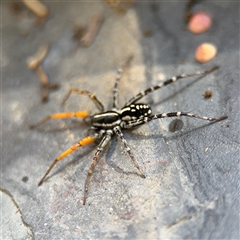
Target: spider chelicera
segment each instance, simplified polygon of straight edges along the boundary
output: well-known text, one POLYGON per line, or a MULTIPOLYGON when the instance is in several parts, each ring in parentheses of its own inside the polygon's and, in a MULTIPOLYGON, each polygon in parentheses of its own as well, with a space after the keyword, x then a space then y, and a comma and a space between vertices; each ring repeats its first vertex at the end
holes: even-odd
POLYGON ((34 125, 30 126, 30 128, 34 128, 52 119, 61 119, 74 117, 75 118, 90 118, 91 122, 91 134, 70 147, 56 158, 38 184, 40 186, 44 180, 56 163, 80 147, 95 142, 99 142, 97 150, 93 158, 89 168, 84 190, 83 205, 85 205, 87 197, 91 176, 98 161, 101 153, 114 135, 116 135, 122 142, 126 150, 132 161, 138 170, 141 177, 145 178, 144 174, 139 166, 138 162, 132 153, 123 135, 122 130, 127 129, 131 129, 156 119, 162 118, 177 117, 183 116, 197 118, 204 120, 215 121, 219 121, 227 118, 227 116, 223 116, 214 118, 201 116, 186 112, 176 112, 152 114, 151 106, 141 103, 137 103, 138 101, 148 94, 154 91, 177 81, 177 80, 193 76, 207 74, 219 68, 216 66, 208 70, 196 72, 192 74, 184 74, 174 77, 140 92, 134 97, 127 101, 123 108, 118 108, 118 85, 122 75, 123 70, 129 62, 129 59, 118 71, 113 92, 113 102, 111 110, 105 111, 103 106, 96 96, 89 92, 76 89, 70 89, 63 101, 63 103, 67 100, 72 93, 76 93, 86 95, 91 99, 99 110, 98 114, 90 115, 88 111, 56 113, 51 115, 34 125))

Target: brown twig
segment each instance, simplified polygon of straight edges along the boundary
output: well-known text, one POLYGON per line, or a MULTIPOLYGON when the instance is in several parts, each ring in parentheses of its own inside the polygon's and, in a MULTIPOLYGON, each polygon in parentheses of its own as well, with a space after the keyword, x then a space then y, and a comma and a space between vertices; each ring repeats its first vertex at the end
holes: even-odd
POLYGON ((101 15, 97 15, 93 16, 88 27, 86 32, 81 39, 81 45, 86 47, 90 46, 92 42, 96 36, 99 30, 101 25, 103 22, 104 18, 103 14, 99 14, 101 15))
POLYGON ((47 17, 48 13, 48 9, 44 4, 37 0, 30 0, 32 1, 26 0, 22 0, 22 1, 25 5, 28 8, 39 17, 42 18, 43 18, 47 17))
POLYGON ((26 63, 29 69, 35 70, 39 78, 42 88, 42 102, 46 102, 48 99, 49 90, 52 89, 54 90, 58 88, 59 86, 56 82, 55 84, 51 84, 49 83, 49 79, 47 75, 43 69, 41 64, 48 53, 49 45, 45 45, 45 46, 40 47, 36 53, 32 56, 27 59, 26 63))
POLYGON ((49 50, 49 45, 47 44, 45 45, 40 47, 34 55, 30 57, 28 57, 26 63, 29 69, 36 70, 36 69, 42 62, 46 56, 49 50))

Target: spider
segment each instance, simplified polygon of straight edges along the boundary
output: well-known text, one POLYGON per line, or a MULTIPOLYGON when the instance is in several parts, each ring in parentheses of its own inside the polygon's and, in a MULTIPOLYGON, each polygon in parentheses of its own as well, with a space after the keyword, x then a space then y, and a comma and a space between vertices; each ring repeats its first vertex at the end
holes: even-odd
POLYGON ((34 128, 52 119, 61 119, 74 117, 75 118, 89 118, 91 122, 91 133, 86 137, 82 139, 62 153, 54 160, 37 186, 41 185, 55 164, 80 147, 97 141, 98 146, 89 168, 85 184, 83 200, 83 205, 85 205, 89 189, 90 180, 95 167, 99 159, 101 153, 114 135, 117 135, 123 144, 125 149, 142 178, 146 178, 140 167, 137 160, 132 153, 130 148, 126 140, 123 135, 122 130, 130 129, 160 118, 179 117, 183 116, 205 120, 214 121, 226 120, 227 116, 223 116, 214 118, 201 116, 187 112, 175 112, 152 114, 151 107, 147 104, 141 103, 137 103, 138 101, 148 94, 156 90, 175 82, 180 79, 194 76, 207 74, 219 68, 218 65, 212 68, 204 71, 200 71, 190 74, 183 74, 169 79, 155 86, 150 87, 145 90, 140 92, 135 96, 126 102, 126 104, 120 109, 118 105, 118 87, 122 74, 123 70, 129 62, 129 60, 118 69, 114 87, 113 90, 113 101, 111 110, 105 111, 103 104, 98 99, 92 92, 75 89, 70 89, 62 103, 63 103, 69 98, 72 93, 82 94, 87 96, 91 99, 98 109, 99 113, 91 115, 88 111, 70 112, 66 112, 56 113, 48 116, 36 124, 29 127, 34 128))

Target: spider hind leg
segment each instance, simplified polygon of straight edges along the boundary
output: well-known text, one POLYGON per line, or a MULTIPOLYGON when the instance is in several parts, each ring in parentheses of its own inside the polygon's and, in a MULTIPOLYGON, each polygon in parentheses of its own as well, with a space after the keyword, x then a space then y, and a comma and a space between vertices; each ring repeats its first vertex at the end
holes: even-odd
POLYGON ((73 145, 57 157, 52 163, 45 174, 42 178, 38 184, 39 187, 42 184, 46 177, 54 166, 55 166, 56 163, 64 158, 68 155, 70 154, 77 149, 82 146, 84 146, 94 142, 95 140, 95 138, 91 136, 87 136, 89 137, 84 138, 77 143, 73 145))
POLYGON ((85 184, 84 194, 83 201, 83 205, 85 205, 88 193, 89 186, 92 174, 98 161, 99 161, 99 157, 101 153, 109 142, 110 141, 113 134, 112 130, 108 130, 104 136, 103 137, 101 141, 93 158, 89 168, 87 178, 85 184))

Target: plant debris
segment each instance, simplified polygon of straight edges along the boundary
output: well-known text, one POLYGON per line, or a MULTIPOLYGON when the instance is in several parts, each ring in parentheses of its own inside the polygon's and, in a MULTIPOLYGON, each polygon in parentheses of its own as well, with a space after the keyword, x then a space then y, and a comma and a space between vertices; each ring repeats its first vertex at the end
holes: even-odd
POLYGON ((41 18, 46 18, 48 14, 48 9, 44 4, 37 0, 30 0, 32 1, 26 0, 22 0, 22 1, 25 5, 28 8, 36 15, 41 18))
POLYGON ((81 45, 85 47, 89 47, 95 38, 103 22, 104 18, 103 14, 98 14, 100 15, 94 15, 91 20, 88 27, 87 28, 83 35, 81 39, 81 45))
POLYGON ((204 94, 203 95, 205 99, 208 99, 212 97, 212 91, 206 90, 204 94))
POLYGON ((122 14, 126 12, 128 8, 129 8, 133 7, 134 3, 134 1, 132 0, 105 0, 106 3, 115 11, 122 14))
POLYGON ((48 99, 49 89, 54 90, 58 88, 59 88, 59 84, 56 83, 52 84, 49 83, 49 79, 47 75, 43 69, 41 65, 48 52, 49 48, 49 45, 47 44, 38 49, 38 51, 32 56, 27 59, 26 64, 29 69, 36 71, 37 74, 39 78, 42 88, 42 102, 46 102, 48 99))

